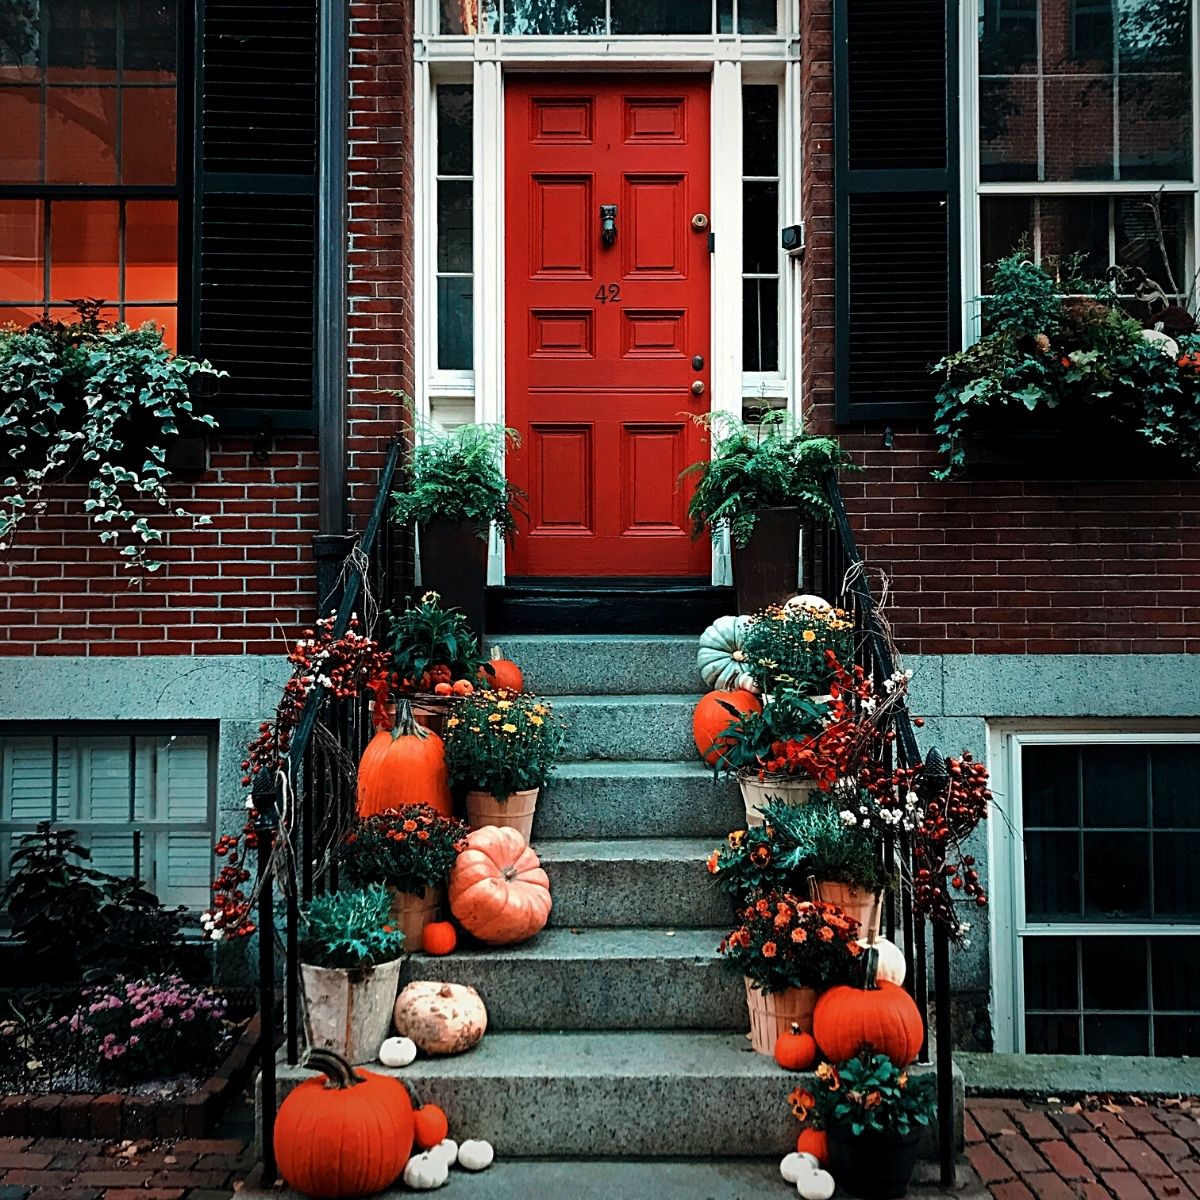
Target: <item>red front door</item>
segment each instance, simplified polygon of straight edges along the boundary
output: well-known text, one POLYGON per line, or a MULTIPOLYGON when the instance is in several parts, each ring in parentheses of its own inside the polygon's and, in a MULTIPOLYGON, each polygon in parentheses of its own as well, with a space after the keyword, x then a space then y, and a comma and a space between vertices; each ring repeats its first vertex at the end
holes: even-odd
POLYGON ((509 78, 506 87, 506 421, 521 434, 521 447, 509 455, 508 476, 528 493, 529 517, 509 550, 509 576, 709 576, 709 540, 692 541, 686 511, 690 486, 678 483, 679 472, 706 454, 706 440, 689 416, 709 410, 709 80, 691 77, 576 76, 552 79, 509 78))

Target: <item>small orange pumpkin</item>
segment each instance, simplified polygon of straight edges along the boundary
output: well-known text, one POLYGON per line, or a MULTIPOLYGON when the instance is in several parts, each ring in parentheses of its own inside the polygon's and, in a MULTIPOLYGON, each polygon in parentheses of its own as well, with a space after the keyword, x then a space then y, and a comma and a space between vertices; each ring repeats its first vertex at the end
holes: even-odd
POLYGON ((504 658, 501 646, 492 646, 489 659, 480 669, 479 677, 487 687, 498 690, 509 690, 519 692, 524 691, 524 682, 522 670, 512 661, 504 658))
POLYGON ((758 697, 747 691, 739 689, 734 691, 712 691, 703 696, 697 705, 693 718, 693 731, 696 749, 710 766, 716 764, 724 746, 729 744, 720 737, 739 714, 761 711, 762 704, 758 697))
POLYGON ((457 946, 457 932, 453 923, 447 921, 429 922, 423 929, 421 941, 422 949, 425 953, 435 956, 443 956, 451 954, 457 946))
POLYGON ((453 694, 460 696, 471 696, 474 692, 474 686, 469 680, 464 678, 455 681, 452 685, 453 694))
POLYGON ((415 1129, 411 1100, 405 1087, 396 1079, 352 1067, 339 1055, 326 1049, 313 1049, 305 1056, 304 1065, 321 1071, 325 1077, 306 1079, 286 1096, 279 1108, 274 1127, 274 1146, 279 1172, 292 1189, 323 1200, 337 1200, 383 1191, 396 1180, 410 1157, 415 1129))
POLYGON ((408 700, 400 699, 391 729, 385 723, 378 726, 376 734, 365 749, 359 764, 357 791, 357 815, 364 817, 414 804, 427 803, 447 818, 452 815, 451 795, 442 739, 438 735, 416 723, 408 700))
POLYGON ((491 946, 524 942, 545 927, 551 910, 550 882, 538 858, 517 829, 486 826, 469 833, 467 849, 459 854, 451 873, 448 890, 451 912, 465 930, 491 946))
POLYGON ((775 1043, 774 1056, 778 1064, 786 1070, 795 1071, 806 1071, 812 1067, 817 1058, 817 1043, 811 1034, 801 1032, 799 1025, 793 1022, 789 1031, 779 1035, 775 1043))
POLYGON ((437 1145, 449 1135, 449 1123, 444 1110, 436 1104, 426 1104, 416 1109, 413 1115, 414 1139, 416 1145, 425 1151, 437 1145))
POLYGON ((885 1055, 899 1068, 915 1061, 920 1051, 924 1030, 919 1010, 909 994, 894 984, 876 981, 878 951, 871 946, 863 954, 863 982, 861 987, 838 985, 827 990, 818 998, 813 1015, 813 1034, 820 1048, 831 1062, 842 1062, 856 1056, 865 1046, 885 1055))
POLYGON ((449 682, 442 681, 435 683, 433 691, 435 695, 444 696, 450 696, 454 694, 452 685, 449 682))
POLYGON ((828 1141, 827 1134, 823 1131, 810 1127, 802 1130, 797 1139, 796 1148, 798 1153, 808 1153, 817 1158, 822 1167, 827 1167, 829 1158, 828 1141))

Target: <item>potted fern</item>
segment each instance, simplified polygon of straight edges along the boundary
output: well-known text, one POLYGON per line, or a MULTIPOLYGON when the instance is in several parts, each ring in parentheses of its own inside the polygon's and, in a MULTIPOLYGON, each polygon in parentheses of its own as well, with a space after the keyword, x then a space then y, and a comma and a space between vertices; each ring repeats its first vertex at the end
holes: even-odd
POLYGON ((507 539, 515 533, 515 514, 522 509, 524 494, 504 476, 504 452, 519 441, 515 430, 499 425, 463 425, 447 432, 423 423, 402 486, 393 493, 393 519, 400 525, 415 525, 419 532, 419 552, 423 587, 438 592, 446 606, 461 609, 474 631, 484 630, 488 543, 492 525, 507 539))
POLYGON ((714 540, 728 533, 739 613, 751 613, 783 601, 798 590, 800 528, 825 523, 832 515, 824 484, 827 473, 852 467, 852 461, 835 439, 804 433, 789 413, 776 409, 751 422, 720 411, 697 418, 709 428, 713 441, 712 456, 685 469, 680 479, 696 476, 696 486, 688 506, 696 538, 707 528, 714 540))

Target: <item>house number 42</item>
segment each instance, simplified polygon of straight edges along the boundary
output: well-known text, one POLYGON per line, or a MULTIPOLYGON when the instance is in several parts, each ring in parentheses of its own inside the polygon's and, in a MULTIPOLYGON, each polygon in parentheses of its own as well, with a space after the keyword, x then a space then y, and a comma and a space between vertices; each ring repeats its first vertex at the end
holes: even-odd
POLYGON ((616 303, 620 303, 620 285, 616 283, 610 283, 606 285, 601 283, 595 296, 596 300, 603 304, 610 302, 616 303))

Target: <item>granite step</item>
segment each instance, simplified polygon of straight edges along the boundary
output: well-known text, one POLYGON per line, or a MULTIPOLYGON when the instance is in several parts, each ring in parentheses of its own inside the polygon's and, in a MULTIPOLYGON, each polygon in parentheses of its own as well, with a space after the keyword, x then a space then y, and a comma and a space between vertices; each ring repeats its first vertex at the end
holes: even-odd
POLYGON ((732 920, 732 901, 714 885, 704 862, 718 839, 648 838, 616 841, 592 840, 539 840, 535 846, 550 876, 554 904, 549 924, 554 927, 719 927, 732 920))
POLYGON ((723 838, 730 829, 744 825, 744 806, 735 780, 715 780, 711 771, 700 761, 682 763, 639 760, 620 762, 599 761, 561 764, 539 798, 533 841, 568 838, 609 839, 657 837, 680 838, 723 838))
POLYGON ((692 716, 700 696, 664 693, 626 696, 573 695, 553 697, 554 709, 567 724, 562 761, 618 760, 675 761, 698 761, 692 731, 692 716))
POLYGON ((582 695, 695 694, 701 688, 696 662, 700 629, 680 636, 628 634, 590 635, 511 635, 489 639, 522 667, 527 689, 543 695, 582 695))
POLYGON ((743 981, 717 956, 717 945, 729 927, 708 929, 590 929, 548 928, 531 940, 518 946, 465 948, 448 957, 433 959, 419 952, 405 961, 401 980, 431 979, 474 985, 488 1006, 489 1028, 501 1031, 621 1030, 658 1029, 745 1030, 748 1026, 743 981))

